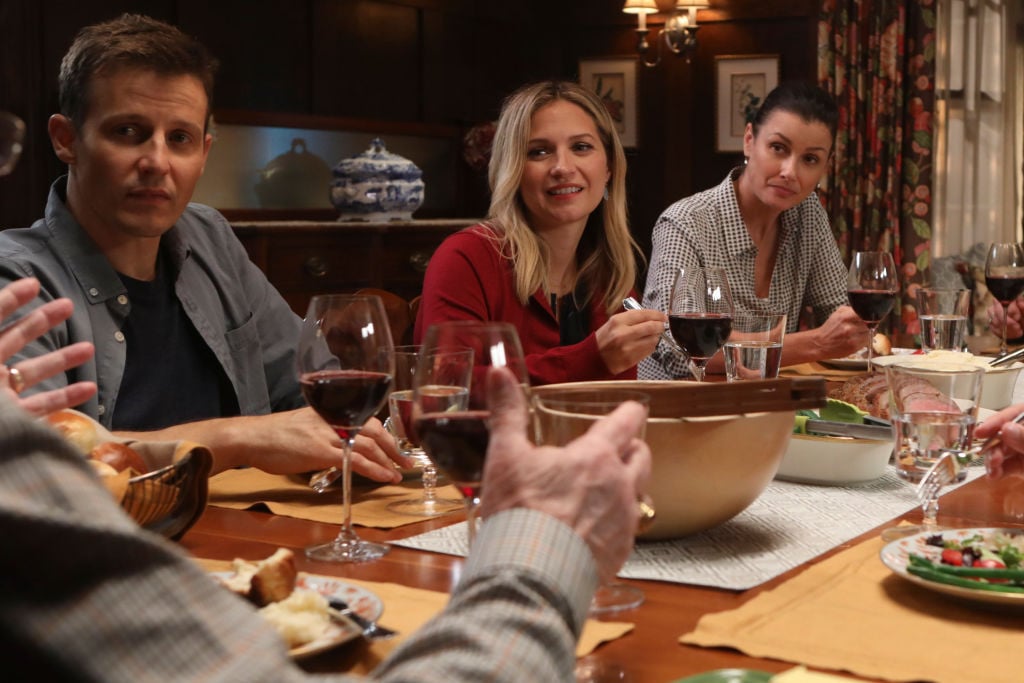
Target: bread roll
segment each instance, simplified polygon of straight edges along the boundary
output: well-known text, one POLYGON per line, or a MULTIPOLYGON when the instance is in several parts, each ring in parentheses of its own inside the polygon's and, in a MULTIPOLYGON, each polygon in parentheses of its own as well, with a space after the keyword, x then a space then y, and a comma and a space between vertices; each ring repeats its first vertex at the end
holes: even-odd
POLYGON ((83 454, 89 454, 92 449, 97 446, 99 438, 94 423, 82 415, 69 411, 60 411, 46 416, 47 421, 56 429, 83 454))
POLYGON ((103 462, 111 466, 118 472, 126 470, 133 470, 138 473, 148 472, 148 467, 136 450, 124 444, 116 442, 106 442, 93 447, 88 454, 91 459, 103 462))
POLYGON ((891 355, 892 352, 891 341, 885 334, 878 333, 873 336, 872 345, 874 355, 879 356, 891 355))
POLYGON ((89 459, 89 462, 101 477, 114 477, 119 473, 112 466, 102 461, 93 459, 89 459))
POLYGON ((280 547, 273 555, 266 559, 255 562, 238 559, 233 561, 234 574, 223 582, 226 587, 251 601, 255 605, 262 606, 283 600, 293 593, 297 577, 297 569, 293 551, 280 547))

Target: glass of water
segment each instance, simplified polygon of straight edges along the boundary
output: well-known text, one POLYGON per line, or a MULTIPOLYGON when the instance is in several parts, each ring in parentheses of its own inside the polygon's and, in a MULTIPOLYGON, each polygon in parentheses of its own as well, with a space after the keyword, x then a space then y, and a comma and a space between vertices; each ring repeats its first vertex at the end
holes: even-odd
MULTIPOLYGON (((968 450, 972 444, 985 368, 964 363, 951 362, 938 367, 917 365, 909 362, 887 366, 886 373, 890 411, 896 442, 895 462, 898 476, 916 484, 941 455, 944 449, 968 450)), ((966 477, 966 471, 961 471, 959 478, 966 477)))
POLYGON ((936 349, 962 351, 965 345, 971 293, 968 289, 954 289, 920 288, 917 293, 919 319, 921 324, 921 348, 926 352, 936 349))
POLYGON ((731 332, 724 346, 727 381, 769 379, 777 378, 779 372, 787 318, 785 314, 753 314, 744 313, 733 316, 731 332))
MULTIPOLYGON (((895 464, 897 473, 902 479, 919 484, 948 449, 962 452, 970 448, 977 419, 978 402, 981 395, 984 368, 952 361, 938 368, 909 364, 886 366, 886 373, 890 411, 895 437, 895 464)), ((938 533, 941 529, 938 522, 940 488, 950 479, 932 476, 928 478, 937 485, 927 487, 927 494, 921 498, 922 521, 920 525, 895 526, 882 531, 882 539, 888 541, 918 533, 938 533)), ((966 476, 966 468, 960 468, 956 474, 956 481, 962 481, 966 476)))

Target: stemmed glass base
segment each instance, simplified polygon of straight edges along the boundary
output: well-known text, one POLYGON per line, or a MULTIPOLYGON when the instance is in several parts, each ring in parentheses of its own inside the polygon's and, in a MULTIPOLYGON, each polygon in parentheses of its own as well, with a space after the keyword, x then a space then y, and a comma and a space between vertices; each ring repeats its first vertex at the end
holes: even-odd
POLYGON ((334 562, 363 562, 378 559, 390 550, 390 546, 361 539, 354 531, 351 520, 351 457, 355 436, 359 429, 355 429, 344 436, 339 432, 343 439, 343 463, 341 474, 343 493, 343 523, 337 537, 329 543, 307 547, 304 553, 311 559, 334 562))
POLYGON ((370 561, 380 558, 390 550, 390 546, 361 539, 347 529, 343 529, 341 533, 330 543, 307 547, 305 551, 306 556, 315 560, 337 562, 361 562, 370 561))
POLYGON ((416 516, 433 517, 455 512, 463 508, 463 504, 460 500, 436 496, 437 472, 436 468, 424 452, 414 453, 410 452, 409 455, 422 465, 422 476, 423 484, 422 495, 415 499, 408 499, 392 502, 386 506, 388 510, 396 513, 416 516))
POLYGON ((703 382, 705 377, 706 369, 706 364, 708 363, 708 359, 704 359, 698 360, 691 358, 688 363, 691 376, 698 382, 703 382))
POLYGON ((867 361, 866 366, 867 371, 869 374, 873 372, 873 358, 874 340, 877 329, 877 324, 874 326, 868 325, 869 336, 866 350, 867 361))
POLYGON ((615 683, 629 680, 628 674, 622 666, 616 663, 604 662, 594 657, 586 657, 577 661, 574 672, 576 683, 615 683))
POLYGON ((1008 313, 1008 304, 1001 304, 1003 312, 1002 328, 1002 332, 1000 340, 1000 347, 996 357, 1000 358, 1007 355, 1009 353, 1007 341, 1008 313))
POLYGON ((620 583, 600 584, 594 593, 589 610, 590 614, 595 615, 605 614, 638 607, 644 602, 644 593, 640 589, 620 583))

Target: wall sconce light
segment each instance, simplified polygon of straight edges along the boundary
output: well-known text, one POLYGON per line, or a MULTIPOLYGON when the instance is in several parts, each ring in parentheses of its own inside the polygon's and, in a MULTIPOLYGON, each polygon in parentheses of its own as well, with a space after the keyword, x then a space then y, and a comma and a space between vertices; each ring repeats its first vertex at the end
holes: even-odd
POLYGON ((673 54, 685 56, 688 63, 697 45, 697 32, 699 28, 696 18, 697 8, 710 6, 708 0, 677 0, 674 11, 658 34, 656 57, 654 61, 647 61, 647 53, 650 48, 647 37, 646 15, 658 12, 658 7, 654 0, 626 0, 622 10, 625 14, 638 14, 638 26, 636 30, 638 37, 637 50, 644 64, 649 67, 657 66, 661 59, 662 42, 673 54))

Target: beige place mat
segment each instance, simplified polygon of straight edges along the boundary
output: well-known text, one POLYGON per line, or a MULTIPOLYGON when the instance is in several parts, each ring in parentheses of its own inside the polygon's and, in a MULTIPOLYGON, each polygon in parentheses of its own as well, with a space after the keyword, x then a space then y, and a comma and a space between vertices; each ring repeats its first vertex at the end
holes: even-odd
MULTIPOLYGON (((225 471, 211 478, 209 485, 209 505, 237 509, 249 509, 265 505, 273 514, 326 523, 340 523, 342 517, 341 484, 336 484, 320 495, 308 486, 308 476, 272 475, 255 468, 245 468, 225 471)), ((400 485, 384 485, 368 488, 353 486, 352 520, 355 525, 387 529, 423 521, 425 517, 399 514, 387 510, 386 506, 395 500, 414 499, 422 495, 422 484, 417 478, 400 485)), ((452 485, 437 488, 437 497, 461 500, 461 495, 452 485)))
POLYGON ((811 362, 784 367, 780 369, 780 376, 821 376, 827 379, 846 379, 857 375, 864 374, 865 370, 849 370, 832 368, 818 362, 811 362))
POLYGON ((890 572, 878 558, 884 542, 876 538, 862 543, 812 567, 774 589, 761 594, 734 610, 703 616, 694 631, 681 636, 680 642, 709 647, 733 647, 751 656, 771 658, 894 681, 933 681, 937 683, 961 683, 981 680, 990 683, 1019 683, 1024 678, 1020 648, 1024 631, 1024 614, 960 601, 918 586, 890 572))
MULTIPOLYGON (((400 635, 385 641, 373 641, 366 654, 351 671, 355 673, 367 673, 373 669, 397 646, 429 620, 444 609, 449 597, 446 593, 408 587, 399 584, 365 581, 345 577, 338 579, 365 588, 380 598, 385 607, 380 620, 381 624, 397 631, 400 635)), ((576 657, 583 657, 590 653, 602 643, 616 639, 630 632, 634 627, 633 623, 602 621, 587 619, 576 649, 576 657)), ((206 571, 231 571, 231 562, 193 558, 206 571)), ((245 558, 253 560, 262 558, 245 558)))

